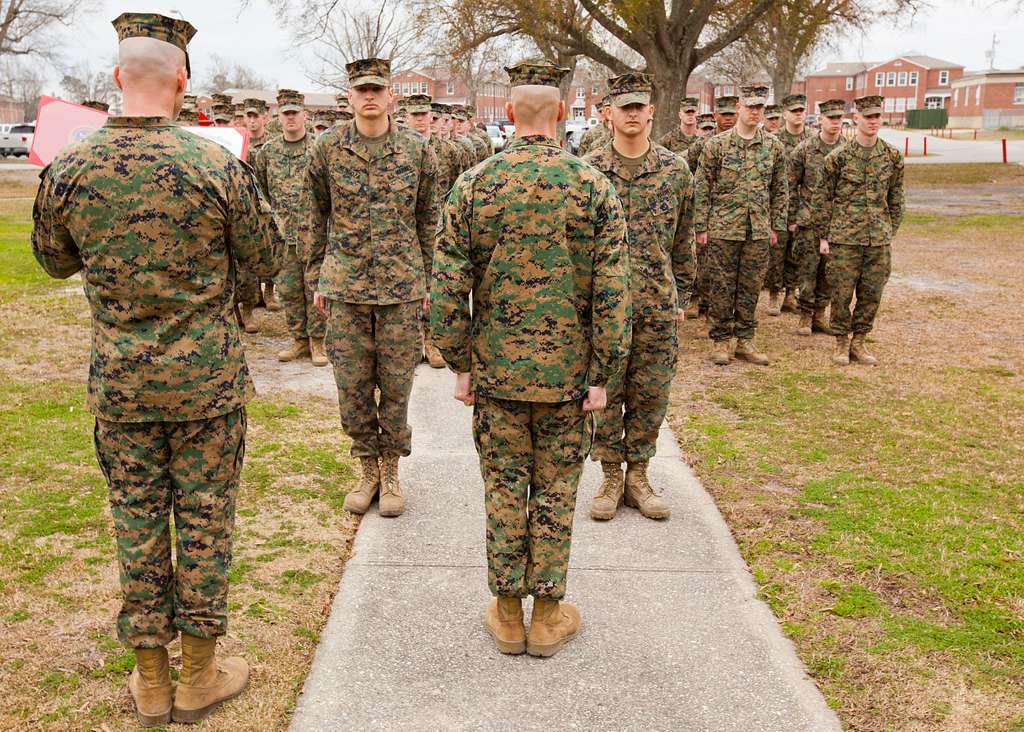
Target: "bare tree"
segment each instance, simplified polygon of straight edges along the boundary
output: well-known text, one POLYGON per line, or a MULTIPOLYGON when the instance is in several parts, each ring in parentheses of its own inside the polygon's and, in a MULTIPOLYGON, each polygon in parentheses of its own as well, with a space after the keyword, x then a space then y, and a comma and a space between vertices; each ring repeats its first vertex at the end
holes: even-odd
POLYGON ((230 61, 216 54, 212 54, 209 58, 209 71, 203 82, 198 87, 210 93, 218 93, 230 88, 253 89, 261 89, 270 86, 270 81, 260 76, 250 68, 239 63, 230 61))
POLYGON ((61 27, 68 27, 80 12, 92 6, 91 0, 0 0, 0 56, 33 56, 48 57, 53 55, 52 50, 57 44, 51 43, 53 32, 61 27))
POLYGON ((114 105, 119 97, 119 92, 113 79, 112 68, 116 63, 116 59, 111 61, 109 68, 94 71, 90 63, 81 63, 66 68, 63 72, 60 84, 63 91, 70 101, 77 102, 92 100, 104 102, 114 105))
POLYGON ((26 119, 34 118, 44 86, 45 80, 35 64, 25 63, 18 57, 8 56, 0 59, 0 93, 10 98, 17 104, 23 107, 26 119))

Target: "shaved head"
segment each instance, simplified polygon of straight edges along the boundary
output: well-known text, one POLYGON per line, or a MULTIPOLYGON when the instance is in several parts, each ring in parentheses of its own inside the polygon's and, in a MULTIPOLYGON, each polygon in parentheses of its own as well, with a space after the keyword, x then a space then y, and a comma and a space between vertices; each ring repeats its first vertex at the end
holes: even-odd
POLYGON ((187 84, 186 59, 184 51, 169 43, 146 37, 131 37, 120 42, 118 64, 114 71, 115 80, 124 94, 126 108, 139 106, 146 109, 155 104, 161 107, 174 107, 170 117, 175 116, 180 108, 187 84))
POLYGON ((545 127, 555 124, 559 121, 561 110, 560 106, 561 94, 559 89, 552 86, 530 85, 512 87, 510 96, 513 113, 518 125, 530 127, 545 127))

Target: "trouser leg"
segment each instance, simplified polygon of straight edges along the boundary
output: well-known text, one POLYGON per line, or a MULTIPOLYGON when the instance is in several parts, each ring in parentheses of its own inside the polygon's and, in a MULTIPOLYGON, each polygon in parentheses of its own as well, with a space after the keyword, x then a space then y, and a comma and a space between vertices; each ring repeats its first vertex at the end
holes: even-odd
POLYGON ((770 243, 768 239, 749 239, 740 243, 739 263, 736 275, 735 299, 734 304, 735 318, 734 334, 739 339, 753 339, 756 329, 756 307, 768 262, 770 243))
POLYGON ((735 315, 735 307, 737 284, 737 274, 743 241, 713 239, 709 239, 707 246, 707 271, 709 290, 709 337, 715 341, 725 340, 733 336, 735 315))
POLYGON ((413 302, 375 307, 376 320, 375 335, 377 358, 377 384, 380 391, 377 419, 380 429, 380 454, 406 456, 411 452, 411 429, 408 423, 408 407, 416 368, 422 359, 421 300, 413 302))
POLYGON ((632 463, 646 461, 655 456, 659 431, 666 414, 671 386, 675 372, 678 350, 678 330, 674 320, 640 320, 633 323, 633 344, 625 381, 625 408, 624 425, 625 461, 632 463))
POLYGON ((325 345, 333 367, 338 393, 341 422, 344 430, 352 441, 351 452, 352 457, 376 457, 380 455, 379 428, 375 395, 377 360, 374 336, 374 310, 372 305, 359 305, 329 300, 326 322, 325 345))
POLYGON ((862 255, 865 248, 860 246, 831 243, 828 265, 828 280, 832 287, 832 295, 830 325, 834 334, 838 336, 848 335, 851 331, 852 319, 850 307, 860 278, 862 263, 862 255))
POLYGON ((852 333, 857 334, 868 334, 872 329, 880 303, 884 287, 888 280, 891 270, 891 249, 888 245, 877 247, 864 247, 861 273, 856 286, 856 303, 852 318, 852 333))
POLYGON ((309 337, 307 326, 307 305, 304 272, 304 266, 297 253, 295 245, 289 245, 282 261, 282 267, 276 279, 279 295, 284 306, 287 326, 292 337, 297 340, 309 337))

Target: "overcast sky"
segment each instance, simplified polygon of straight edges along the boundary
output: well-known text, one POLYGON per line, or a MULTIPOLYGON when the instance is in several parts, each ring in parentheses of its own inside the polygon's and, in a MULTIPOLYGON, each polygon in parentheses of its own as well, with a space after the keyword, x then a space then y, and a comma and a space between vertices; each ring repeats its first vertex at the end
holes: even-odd
MULTIPOLYGON (((123 11, 154 11, 169 15, 180 14, 199 30, 190 45, 191 64, 195 78, 204 79, 208 70, 205 60, 213 53, 244 64, 279 86, 311 91, 317 89, 307 79, 306 72, 313 62, 308 49, 291 48, 287 30, 282 28, 263 0, 251 0, 244 15, 240 15, 238 0, 172 0, 168 2, 144 0, 125 2, 105 0, 100 11, 78 21, 68 35, 68 48, 64 55, 70 61, 90 61, 97 70, 104 66, 116 50, 116 36, 109 22, 123 11)), ((910 50, 964 65, 969 69, 988 68, 985 52, 990 48, 993 33, 997 33, 996 67, 1015 68, 1024 65, 1024 13, 1013 12, 1013 2, 990 4, 983 0, 977 3, 932 0, 931 7, 900 28, 879 25, 865 37, 856 36, 844 39, 839 52, 828 52, 819 61, 882 61, 910 50)), ((55 75, 49 92, 59 92, 55 75)))

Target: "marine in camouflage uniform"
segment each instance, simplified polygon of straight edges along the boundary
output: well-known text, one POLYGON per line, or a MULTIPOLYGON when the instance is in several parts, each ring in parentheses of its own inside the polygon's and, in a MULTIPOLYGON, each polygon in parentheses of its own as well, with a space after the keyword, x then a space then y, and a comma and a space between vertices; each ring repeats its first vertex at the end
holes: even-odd
POLYGON ((432 101, 430 106, 432 115, 431 130, 431 142, 434 146, 439 166, 439 190, 444 189, 439 199, 443 201, 455 180, 465 170, 472 166, 464 148, 450 138, 450 120, 448 105, 432 101))
POLYGON ((715 118, 714 114, 707 113, 697 115, 697 126, 701 136, 706 136, 713 133, 716 127, 715 118))
POLYGON ((383 59, 361 59, 347 65, 356 116, 354 123, 336 126, 318 138, 306 172, 314 200, 314 235, 323 258, 317 295, 326 299, 327 322, 326 344, 337 382, 342 425, 352 441, 351 454, 362 462, 363 482, 345 498, 346 510, 365 512, 379 489, 381 515, 397 516, 405 510, 398 480, 398 459, 411 453, 411 433, 406 417, 414 372, 421 359, 421 316, 428 290, 438 218, 437 162, 426 141, 417 133, 396 128, 385 114, 390 90, 390 62, 383 59), (383 133, 373 138, 362 131, 383 133))
MULTIPOLYGON (((764 285, 769 291, 770 300, 767 312, 775 317, 783 312, 796 312, 801 256, 789 231, 787 222, 785 229, 776 231, 777 242, 771 247, 770 262, 764 285), (785 299, 781 298, 785 289, 785 299)), ((788 157, 799 144, 816 136, 815 131, 805 127, 803 121, 806 115, 806 97, 801 94, 791 94, 782 99, 782 105, 785 123, 774 135, 782 144, 788 157)))
MULTIPOLYGON (((246 161, 254 166, 257 153, 271 138, 267 130, 268 106, 264 100, 257 98, 245 98, 242 103, 245 112, 246 126, 250 133, 246 161)), ((242 301, 254 307, 265 307, 268 311, 277 311, 282 308, 275 296, 273 281, 250 277, 242 286, 242 301)), ((258 324, 255 318, 250 318, 245 325, 246 331, 252 333, 258 332, 258 324)))
POLYGON ((867 351, 864 341, 873 326, 883 290, 891 271, 891 242, 902 221, 904 210, 904 162, 899 150, 876 136, 884 103, 881 96, 871 95, 855 99, 857 135, 855 139, 826 156, 819 185, 812 200, 814 224, 823 252, 829 254, 827 276, 833 289, 830 326, 837 340, 833 360, 841 365, 853 360, 873 365, 877 359, 867 351), (855 295, 856 303, 851 316, 850 307, 855 295))
POLYGON ((826 275, 828 256, 820 254, 818 238, 813 228, 812 198, 819 185, 819 180, 825 157, 844 143, 840 126, 836 134, 835 141, 830 143, 825 140, 825 126, 831 124, 839 125, 845 111, 845 100, 832 99, 819 103, 819 109, 823 122, 822 130, 812 138, 798 145, 789 157, 789 224, 794 247, 800 257, 798 303, 801 315, 797 333, 801 335, 810 335, 814 332, 830 332, 825 315, 832 294, 826 275))
POLYGON ((614 141, 583 159, 611 180, 627 217, 632 311, 632 343, 626 369, 613 375, 608 382, 608 406, 600 415, 590 457, 601 462, 605 479, 591 506, 591 518, 610 521, 623 501, 651 519, 668 518, 672 509, 647 478, 647 462, 655 455, 657 436, 666 413, 678 352, 677 322, 692 294, 694 275, 692 212, 693 180, 685 161, 673 152, 648 140, 645 128, 654 111, 650 104, 652 81, 647 74, 629 73, 609 79, 614 141), (627 466, 624 480, 622 462, 627 466))
POLYGON ((659 144, 686 159, 688 150, 700 137, 696 123, 696 118, 698 106, 698 101, 696 97, 685 97, 681 102, 679 112, 680 125, 659 140, 659 144))
POLYGON ((494 153, 493 143, 487 132, 476 125, 474 121, 476 114, 476 109, 474 105, 467 105, 467 111, 470 117, 471 124, 470 131, 470 135, 475 139, 480 141, 483 145, 486 152, 484 158, 488 157, 494 153))
MULTIPOLYGON (((249 679, 243 660, 221 660, 221 679, 213 660, 214 639, 226 633, 228 577, 236 500, 246 429, 245 405, 255 394, 231 309, 234 279, 250 271, 269 276, 274 273, 276 234, 271 213, 247 167, 219 145, 178 128, 171 120, 177 110, 167 107, 167 117, 110 117, 102 128, 64 150, 43 170, 33 212, 32 249, 47 274, 64 279, 80 271, 92 316, 92 349, 87 406, 96 418, 94 438, 98 460, 108 484, 123 601, 117 620, 118 638, 136 650, 136 668, 128 683, 144 726, 169 722, 173 710, 166 647, 181 632, 184 664, 173 713, 201 714, 189 703, 195 696, 199 656, 217 679, 203 695, 229 680, 236 696, 249 679), (177 564, 172 563, 171 515, 175 526, 177 564)), ((126 102, 131 105, 142 71, 160 62, 182 92, 188 71, 187 55, 181 56, 184 68, 171 66, 163 46, 170 44, 184 52, 195 29, 185 21, 154 14, 123 13, 115 21, 124 73, 126 102)))
POLYGON ((257 180, 273 207, 286 242, 281 269, 277 279, 284 305, 287 325, 294 342, 291 347, 278 353, 279 360, 286 362, 309 356, 315 366, 326 366, 328 361, 324 347, 325 324, 322 315, 314 306, 314 296, 319 278, 319 268, 311 255, 312 243, 312 196, 306 182, 306 169, 316 138, 305 129, 304 96, 295 90, 282 89, 277 94, 278 113, 282 118, 283 134, 266 142, 256 155, 254 168, 257 180))
POLYGON ((598 124, 588 129, 582 137, 577 152, 578 157, 583 157, 589 153, 605 146, 611 141, 611 134, 609 130, 608 113, 610 105, 610 97, 606 94, 600 101, 598 109, 598 124))
POLYGON ((782 118, 782 109, 780 105, 776 104, 765 105, 763 130, 772 133, 777 133, 780 127, 782 118))
POLYGON ((590 439, 583 399, 624 366, 629 340, 628 254, 625 244, 625 222, 611 183, 594 169, 562 149, 556 140, 555 111, 559 109, 557 86, 568 70, 546 62, 525 61, 507 69, 512 85, 513 117, 521 134, 502 151, 460 177, 446 203, 437 250, 431 316, 435 341, 466 391, 463 400, 474 405, 473 429, 485 490, 488 580, 493 599, 484 619, 501 652, 550 655, 575 634, 580 622, 577 609, 564 601, 577 487, 590 439), (514 116, 520 95, 533 97, 535 106, 551 103, 550 117, 541 112, 528 125, 514 116), (530 635, 525 634, 521 598, 535 596, 530 635), (535 126, 547 132, 533 135, 535 126))
POLYGON ((482 150, 479 144, 469 137, 464 130, 469 118, 468 113, 463 105, 450 105, 452 112, 453 139, 467 150, 471 167, 482 160, 482 150))
MULTIPOLYGON (((769 363, 767 357, 757 351, 752 342, 756 328, 755 308, 767 266, 772 232, 785 226, 788 204, 788 186, 785 153, 781 144, 772 136, 755 126, 750 139, 745 139, 737 128, 710 138, 703 148, 695 183, 695 231, 707 238, 707 270, 710 290, 709 335, 714 343, 712 361, 719 365, 728 364, 731 337, 737 337, 735 357, 761 365, 769 363)), ((761 86, 743 87, 739 116, 741 124, 746 115, 756 125, 760 107, 765 103, 768 88, 761 86)))

